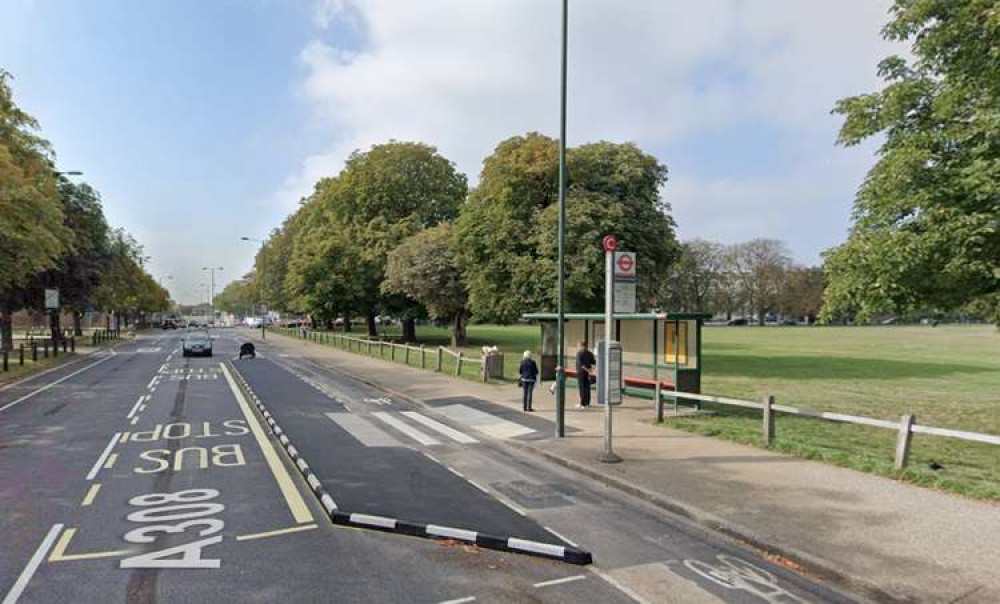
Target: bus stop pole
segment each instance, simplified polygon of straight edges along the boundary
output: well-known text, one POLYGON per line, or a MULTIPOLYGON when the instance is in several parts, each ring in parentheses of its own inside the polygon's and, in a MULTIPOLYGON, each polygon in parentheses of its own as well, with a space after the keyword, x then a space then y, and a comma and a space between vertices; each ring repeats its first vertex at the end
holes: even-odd
POLYGON ((612 414, 610 373, 611 345, 614 336, 613 327, 614 293, 614 246, 605 244, 605 269, 606 273, 605 286, 605 329, 603 362, 599 364, 598 370, 602 378, 599 382, 602 389, 604 408, 604 450, 597 460, 607 463, 619 463, 623 459, 614 453, 612 439, 612 414))
POLYGON ((556 401, 556 437, 565 437, 565 343, 564 309, 565 289, 565 235, 566 211, 566 138, 567 38, 568 0, 562 0, 560 97, 560 130, 558 160, 559 164, 559 177, 558 200, 559 207, 558 228, 558 258, 557 265, 558 275, 557 336, 556 401))

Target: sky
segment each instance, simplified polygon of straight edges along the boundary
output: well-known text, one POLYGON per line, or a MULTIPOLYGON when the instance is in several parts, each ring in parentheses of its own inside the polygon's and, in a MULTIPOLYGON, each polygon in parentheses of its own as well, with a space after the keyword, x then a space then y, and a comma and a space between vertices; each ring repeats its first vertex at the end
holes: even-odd
MULTIPOLYGON (((310 193, 318 178, 336 174, 351 151, 391 139, 430 142, 476 184, 482 161, 502 139, 533 130, 558 137, 560 0, 163 0, 5 0, 0 27, 0 67, 12 73, 16 103, 40 120, 43 135, 54 144, 59 170, 79 170, 101 192, 109 222, 127 229, 145 246, 150 272, 182 303, 204 301, 211 277, 204 267, 217 267, 215 291, 249 271, 258 245, 240 237, 263 238, 310 193)), ((841 118, 830 113, 837 99, 878 89, 875 64, 886 55, 906 51, 881 39, 890 0, 701 0, 569 0, 568 145, 598 141, 633 141, 669 168, 669 179, 663 190, 682 240, 700 238, 729 243, 762 237, 785 240, 798 263, 813 264, 848 234, 853 196, 874 158, 875 143, 847 149, 834 145, 841 118)))

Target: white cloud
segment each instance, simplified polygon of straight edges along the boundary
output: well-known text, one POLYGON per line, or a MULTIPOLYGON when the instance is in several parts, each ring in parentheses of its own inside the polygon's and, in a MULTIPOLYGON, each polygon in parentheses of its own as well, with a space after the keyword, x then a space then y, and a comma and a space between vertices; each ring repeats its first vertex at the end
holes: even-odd
MULTIPOLYGON (((887 16, 888 0, 846 0, 835 4, 794 0, 628 0, 574 0, 570 3, 569 144, 601 139, 632 140, 667 163, 708 133, 724 140, 728 131, 758 123, 783 134, 778 142, 790 156, 811 155, 773 173, 746 176, 673 171, 666 191, 685 236, 713 236, 724 239, 769 236, 792 240, 802 227, 786 220, 755 219, 752 233, 737 216, 770 199, 783 199, 792 216, 817 211, 827 216, 832 203, 842 223, 814 226, 817 240, 834 241, 843 235, 852 195, 871 157, 868 150, 843 150, 832 146, 839 120, 828 115, 837 98, 875 88, 875 63, 892 49, 877 35, 887 16)), ((289 203, 308 193, 319 176, 336 173, 350 151, 392 138, 421 140, 435 145, 475 182, 482 160, 501 139, 534 129, 555 136, 558 127, 559 3, 553 0, 316 0, 317 22, 331 32, 336 19, 365 34, 362 48, 344 48, 321 38, 305 44, 300 58, 305 69, 300 93, 314 110, 315 126, 330 132, 329 150, 304 161, 301 170, 287 179, 278 195, 289 203)), ((808 257, 817 252, 808 243, 792 248, 808 257)))

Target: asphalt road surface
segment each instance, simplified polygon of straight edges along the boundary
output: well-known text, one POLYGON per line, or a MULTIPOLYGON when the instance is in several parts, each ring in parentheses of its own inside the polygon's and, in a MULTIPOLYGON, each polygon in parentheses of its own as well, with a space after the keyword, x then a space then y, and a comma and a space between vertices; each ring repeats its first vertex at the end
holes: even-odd
POLYGON ((264 346, 258 359, 235 361, 240 330, 217 330, 214 357, 186 358, 179 353, 180 333, 152 333, 0 390, 0 596, 3 602, 432 602, 851 602, 840 592, 776 565, 735 544, 505 445, 509 439, 528 439, 549 428, 543 419, 519 417, 475 398, 417 402, 396 400, 346 375, 264 346), (476 547, 453 540, 436 540, 335 525, 274 435, 238 386, 243 380, 273 415, 341 511, 590 550, 596 563, 582 567, 536 556, 476 547))

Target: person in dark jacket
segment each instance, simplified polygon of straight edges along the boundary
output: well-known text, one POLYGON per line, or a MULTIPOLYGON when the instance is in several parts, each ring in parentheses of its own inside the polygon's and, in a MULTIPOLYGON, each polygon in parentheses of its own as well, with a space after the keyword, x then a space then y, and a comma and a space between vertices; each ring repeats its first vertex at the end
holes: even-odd
POLYGON ((580 341, 579 348, 576 357, 576 377, 579 389, 580 401, 576 409, 585 409, 589 407, 591 400, 591 385, 596 379, 596 359, 594 355, 588 348, 586 342, 580 341))
POLYGON ((532 358, 532 353, 529 351, 525 351, 519 369, 519 383, 523 390, 522 402, 524 411, 532 412, 532 398, 533 392, 539 371, 536 363, 532 358))

